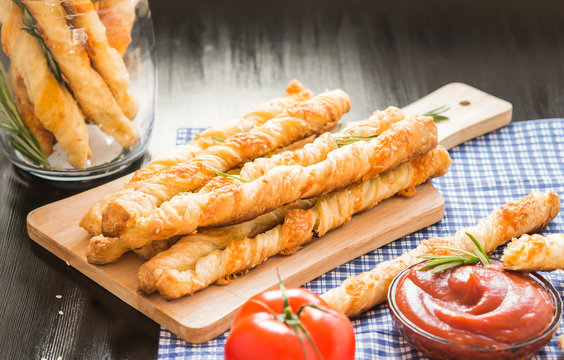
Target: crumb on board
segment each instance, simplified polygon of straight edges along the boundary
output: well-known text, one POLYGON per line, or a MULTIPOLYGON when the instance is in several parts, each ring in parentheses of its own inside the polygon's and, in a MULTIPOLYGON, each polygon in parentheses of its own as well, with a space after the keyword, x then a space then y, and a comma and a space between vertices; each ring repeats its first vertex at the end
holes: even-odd
POLYGON ((57 295, 55 296, 57 299, 61 299, 62 297, 62 295, 57 295))
POLYGON ((63 315, 64 314, 63 311, 59 310, 58 313, 59 315, 63 315))

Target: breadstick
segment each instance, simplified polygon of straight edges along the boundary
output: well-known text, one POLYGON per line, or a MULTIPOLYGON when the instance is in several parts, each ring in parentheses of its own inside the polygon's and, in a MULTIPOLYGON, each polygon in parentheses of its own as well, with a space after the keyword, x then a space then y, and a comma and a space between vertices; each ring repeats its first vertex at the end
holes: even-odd
POLYGON ((558 343, 560 347, 564 350, 564 334, 558 337, 558 343))
POLYGON ((552 271, 560 269, 564 269, 564 235, 560 234, 550 234, 545 237, 538 234, 529 235, 525 234, 518 238, 513 238, 504 251, 502 259, 504 268, 510 270, 533 271, 552 271))
POLYGON ((259 158, 252 162, 246 163, 241 170, 239 176, 248 181, 257 179, 275 167, 281 165, 296 165, 307 166, 315 164, 326 159, 328 153, 339 148, 339 141, 352 141, 359 138, 354 136, 374 137, 389 129, 393 124, 402 120, 405 118, 402 112, 398 108, 390 107, 383 111, 375 111, 368 120, 356 123, 356 125, 333 134, 328 133, 324 134, 318 138, 311 144, 304 146, 304 148, 298 151, 282 153, 268 158, 259 158))
POLYGON ((453 236, 442 238, 432 238, 423 242, 413 250, 407 252, 395 259, 379 263, 374 269, 348 278, 338 287, 330 290, 321 296, 328 304, 350 316, 354 316, 380 303, 386 301, 387 291, 392 279, 405 268, 420 261, 416 256, 431 253, 440 254, 448 251, 433 249, 433 246, 441 245, 454 247, 470 251, 474 246, 465 233, 471 233, 480 243, 484 248, 486 252, 490 253, 514 237, 527 233, 543 230, 558 213, 560 206, 559 196, 555 192, 544 193, 534 192, 516 201, 505 204, 491 212, 488 217, 479 220, 478 224, 458 231, 453 236))
POLYGON ((174 249, 169 249, 158 254, 140 267, 138 275, 139 285, 139 289, 146 293, 153 293, 156 289, 156 282, 163 272, 168 269, 183 269, 192 266, 197 259, 210 253, 215 250, 224 248, 230 242, 240 240, 249 237, 253 237, 283 222, 286 215, 291 211, 295 209, 304 209, 312 207, 315 203, 315 200, 309 199, 296 202, 280 208, 249 221, 240 224, 219 228, 204 229, 193 235, 185 236, 174 245, 174 249))
POLYGON ((90 60, 84 48, 73 36, 73 32, 66 22, 66 14, 59 1, 52 2, 31 0, 23 0, 22 2, 36 20, 38 28, 41 32, 46 44, 60 68, 85 116, 90 120, 99 125, 101 130, 113 137, 122 147, 131 147, 137 142, 138 136, 130 121, 125 117, 107 85, 99 74, 91 67, 90 60))
MULTIPOLYGON (((123 188, 134 187, 137 182, 148 180, 162 171, 175 165, 187 162, 209 147, 218 144, 217 139, 225 139, 237 133, 246 132, 283 112, 286 108, 300 101, 310 99, 313 95, 308 89, 296 80, 292 80, 287 87, 285 96, 273 99, 266 103, 261 105, 240 119, 209 128, 199 135, 188 144, 176 147, 153 160, 144 168, 136 171, 130 181, 123 188)), ((109 203, 129 192, 129 190, 120 190, 101 199, 83 216, 79 225, 85 229, 92 236, 101 235, 102 213, 109 203)))
MULTIPOLYGON (((292 254, 315 236, 321 236, 330 230, 336 228, 349 221, 353 214, 371 208, 381 201, 403 191, 412 194, 411 189, 432 177, 441 176, 447 171, 451 162, 447 151, 440 146, 417 159, 385 172, 378 177, 320 197, 315 206, 309 210, 292 210, 286 217, 283 224, 253 238, 247 238, 230 242, 224 249, 219 249, 200 259, 189 267, 185 265, 167 268, 157 280, 157 289, 166 299, 174 299, 204 288, 214 282, 224 283, 238 273, 243 273, 265 261, 266 259, 279 253, 292 254)), ((178 250, 176 245, 168 250, 168 254, 176 254, 178 250)))
POLYGON ((102 77, 112 92, 122 112, 130 119, 134 119, 138 110, 138 104, 136 100, 128 90, 129 86, 129 75, 124 62, 118 51, 109 45, 106 35, 106 29, 98 16, 94 7, 90 0, 68 0, 63 2, 64 7, 72 16, 71 21, 75 28, 85 32, 86 38, 85 48, 92 62, 93 66, 102 77))
POLYGON ((10 75, 12 79, 13 87, 15 95, 15 102, 18 110, 24 123, 35 136, 37 139, 43 152, 47 157, 53 153, 53 144, 54 138, 53 134, 46 129, 35 115, 32 104, 30 99, 23 79, 15 67, 16 66, 10 66, 10 75))
POLYGON ((239 185, 234 185, 204 194, 182 193, 164 203, 150 214, 130 222, 123 228, 119 237, 130 247, 135 248, 141 247, 153 240, 166 238, 180 234, 189 234, 198 227, 215 226, 247 220, 301 198, 310 198, 345 187, 357 181, 374 178, 384 171, 395 167, 402 163, 418 157, 435 147, 437 143, 437 128, 432 118, 415 116, 395 124, 381 135, 369 141, 359 141, 330 152, 326 160, 307 167, 297 166, 278 166, 257 180, 239 185))
POLYGON ((12 3, 9 14, 5 14, 6 19, 2 26, 2 42, 5 53, 11 57, 11 65, 21 76, 33 107, 33 112, 45 129, 53 133, 60 145, 67 155, 67 161, 74 167, 81 170, 85 165, 90 151, 88 143, 88 134, 83 115, 65 86, 57 81, 48 65, 43 51, 37 39, 21 30, 24 26, 21 20, 22 14, 21 10, 12 3))
POLYGON ((105 26, 109 44, 118 51, 122 57, 125 53, 132 40, 131 35, 131 31, 136 17, 135 10, 138 0, 97 0, 99 15, 101 20, 105 26))
MULTIPOLYGON (((334 90, 319 95, 310 100, 298 103, 287 109, 284 113, 245 133, 238 133, 216 146, 211 147, 185 164, 176 165, 145 182, 138 184, 133 191, 109 203, 103 213, 102 232, 105 236, 118 236, 141 217, 150 216, 164 202, 169 200, 179 193, 186 193, 201 187, 215 176, 214 170, 224 172, 240 164, 261 156, 279 147, 319 132, 323 132, 329 126, 333 126, 350 107, 350 98, 341 90, 334 90)), ((136 248, 146 245, 148 241, 144 243, 129 243, 129 247, 136 248)), ((172 234, 168 236, 155 238, 150 240, 166 238, 188 232, 172 234)))

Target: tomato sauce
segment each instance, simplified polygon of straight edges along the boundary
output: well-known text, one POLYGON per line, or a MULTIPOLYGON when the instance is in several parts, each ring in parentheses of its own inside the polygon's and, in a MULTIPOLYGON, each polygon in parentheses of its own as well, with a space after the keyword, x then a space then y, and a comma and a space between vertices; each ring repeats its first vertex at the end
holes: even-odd
POLYGON ((490 265, 464 265, 435 274, 430 271, 419 271, 421 265, 413 267, 397 286, 396 303, 403 315, 418 327, 436 336, 459 343, 486 346, 501 346, 526 340, 541 334, 550 324, 555 311, 555 307, 546 291, 529 276, 521 273, 503 270, 501 264, 490 265))

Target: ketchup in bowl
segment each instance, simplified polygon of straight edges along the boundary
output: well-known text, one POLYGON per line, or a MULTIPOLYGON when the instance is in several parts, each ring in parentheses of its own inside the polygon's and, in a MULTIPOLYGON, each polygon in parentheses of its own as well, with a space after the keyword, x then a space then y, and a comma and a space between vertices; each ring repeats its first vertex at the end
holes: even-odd
POLYGON ((553 287, 538 275, 503 270, 501 264, 460 266, 435 274, 430 271, 419 271, 424 264, 417 264, 401 272, 392 283, 388 296, 391 312, 395 322, 401 332, 413 346, 435 358, 452 359, 471 359, 490 358, 493 353, 497 359, 518 359, 530 356, 548 342, 558 327, 561 314, 561 301, 553 287))

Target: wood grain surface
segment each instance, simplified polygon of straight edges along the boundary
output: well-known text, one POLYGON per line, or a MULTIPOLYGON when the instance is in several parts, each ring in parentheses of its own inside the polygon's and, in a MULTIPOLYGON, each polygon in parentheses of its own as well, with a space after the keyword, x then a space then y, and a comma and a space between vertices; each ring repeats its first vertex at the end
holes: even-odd
MULTIPOLYGON (((278 95, 288 78, 297 77, 317 92, 338 85, 352 94, 353 104, 350 119, 360 119, 376 108, 392 104, 402 106, 447 83, 461 81, 514 103, 514 121, 564 116, 564 21, 564 3, 557 1, 494 1, 490 2, 433 0, 423 2, 400 0, 391 2, 375 1, 201 1, 158 0, 151 3, 155 25, 159 66, 159 99, 155 134, 162 134, 161 146, 171 146, 177 126, 202 126, 238 116, 258 101, 278 95)), ((4 154, 0 152, 0 289, 0 352, 5 358, 90 359, 150 359, 156 357, 159 326, 151 321, 30 240, 26 234, 25 215, 33 209, 100 183, 66 185, 63 189, 54 184, 30 177, 13 168, 4 154)))

